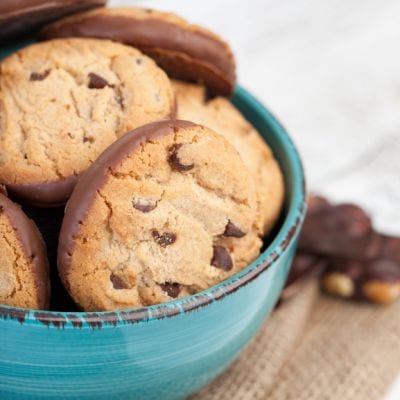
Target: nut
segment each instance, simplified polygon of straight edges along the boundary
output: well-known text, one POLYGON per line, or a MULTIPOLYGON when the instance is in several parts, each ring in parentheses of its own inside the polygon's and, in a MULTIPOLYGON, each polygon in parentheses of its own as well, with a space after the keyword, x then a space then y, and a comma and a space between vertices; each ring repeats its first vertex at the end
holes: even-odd
POLYGON ((355 292, 355 287, 354 283, 350 277, 344 273, 336 272, 332 272, 325 275, 322 280, 322 286, 325 291, 331 294, 339 296, 345 298, 349 298, 353 296, 355 292))
POLYGON ((365 297, 371 301, 378 304, 384 305, 392 303, 395 300, 400 297, 400 281, 394 282, 385 282, 374 280, 363 285, 362 291, 365 297))

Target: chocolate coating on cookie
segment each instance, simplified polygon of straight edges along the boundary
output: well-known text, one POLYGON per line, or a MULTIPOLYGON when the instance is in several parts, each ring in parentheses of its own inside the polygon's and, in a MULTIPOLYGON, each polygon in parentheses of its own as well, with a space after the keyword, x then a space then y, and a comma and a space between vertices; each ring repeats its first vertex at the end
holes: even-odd
POLYGON ((235 62, 229 45, 217 36, 206 29, 191 25, 184 20, 170 14, 157 11, 134 8, 108 9, 96 10, 65 19, 48 26, 41 33, 41 39, 47 39, 73 37, 89 37, 110 39, 137 47, 146 54, 155 59, 158 64, 172 77, 195 82, 204 82, 214 94, 228 95, 232 93, 236 81, 235 70, 235 62))
POLYGON ((59 242, 58 257, 58 270, 63 283, 77 303, 85 310, 109 310, 154 304, 191 294, 209 287, 239 271, 260 254, 261 241, 254 229, 257 210, 254 185, 235 150, 220 136, 204 127, 186 121, 172 120, 148 124, 125 135, 107 149, 81 177, 67 205, 59 242), (193 160, 194 167, 187 172, 172 168, 169 159, 171 146, 184 144, 182 158, 193 160), (228 220, 235 222, 248 233, 240 237, 223 235, 228 220))
POLYGON ((0 43, 8 39, 24 35, 34 31, 44 24, 66 15, 104 5, 107 0, 2 0, 0 3, 0 43))
MULTIPOLYGON (((4 224, 9 224, 12 228, 12 234, 8 228, 0 233, 1 237, 0 240, 6 240, 7 246, 13 247, 12 255, 16 259, 8 260, 14 270, 8 272, 4 270, 7 259, 3 263, 0 267, 0 287, 2 287, 2 278, 14 276, 20 282, 19 287, 15 286, 12 292, 4 297, 0 290, 0 303, 18 307, 45 309, 49 307, 50 295, 49 268, 45 245, 42 237, 36 226, 23 212, 20 207, 7 198, 4 194, 0 193, 0 221, 3 214, 7 219, 2 221, 0 225, 3 229, 4 224)), ((7 257, 7 251, 5 246, 1 251, 1 257, 7 257)))
POLYGON ((76 184, 78 177, 74 175, 60 181, 25 185, 8 184, 7 187, 11 195, 21 200, 28 199, 30 204, 39 207, 54 207, 65 204, 71 194, 73 189, 76 184))

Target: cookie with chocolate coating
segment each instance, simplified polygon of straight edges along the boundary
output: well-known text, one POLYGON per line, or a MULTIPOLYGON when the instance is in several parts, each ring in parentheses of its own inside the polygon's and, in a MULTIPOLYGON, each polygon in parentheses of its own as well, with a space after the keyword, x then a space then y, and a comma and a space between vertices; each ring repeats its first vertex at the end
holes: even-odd
POLYGON ((180 81, 172 81, 176 96, 178 111, 178 118, 191 121, 209 127, 226 138, 236 149, 242 158, 244 163, 252 175, 256 183, 257 197, 259 212, 259 226, 264 235, 271 230, 278 218, 283 204, 284 196, 284 181, 279 165, 271 150, 254 127, 250 124, 228 99, 217 97, 208 100, 205 86, 190 84, 180 81))
POLYGON ((61 39, 31 45, 11 55, 0 63, 0 171, 0 179, 14 195, 32 204, 43 206, 52 206, 64 203, 68 198, 78 177, 103 150, 125 133, 146 123, 170 117, 175 111, 174 95, 168 77, 153 61, 134 48, 109 41, 94 39, 61 39))
POLYGON ((213 94, 228 95, 232 93, 236 81, 235 62, 230 46, 214 33, 199 26, 193 25, 173 14, 155 10, 136 8, 114 8, 93 10, 63 19, 45 27, 41 33, 40 37, 45 40, 54 38, 77 37, 90 37, 110 39, 136 47, 154 59, 171 77, 196 82, 203 82, 213 94))
POLYGON ((56 19, 72 13, 87 10, 96 7, 103 6, 107 0, 0 0, 0 42, 4 42, 9 39, 21 36, 34 31, 44 24, 52 21, 56 19))
POLYGON ((4 193, 0 193, 0 303, 10 306, 39 309, 45 309, 49 307, 50 294, 49 271, 47 256, 44 242, 36 226, 23 212, 20 207, 7 198, 4 193))
POLYGON ((82 177, 68 202, 61 232, 58 254, 58 268, 61 279, 74 300, 85 310, 113 310, 155 304, 192 294, 205 289, 231 276, 245 267, 259 255, 261 241, 255 228, 257 209, 254 182, 236 151, 224 138, 207 128, 185 121, 174 120, 149 124, 127 134, 107 149, 82 177))

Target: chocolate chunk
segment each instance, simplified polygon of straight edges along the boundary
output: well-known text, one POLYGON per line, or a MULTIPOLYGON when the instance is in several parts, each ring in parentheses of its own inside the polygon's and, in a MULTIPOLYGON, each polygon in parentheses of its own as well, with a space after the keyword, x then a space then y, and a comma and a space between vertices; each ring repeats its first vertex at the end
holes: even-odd
POLYGON ((156 230, 152 230, 152 235, 154 239, 160 246, 165 248, 166 247, 174 243, 175 242, 177 237, 175 233, 171 232, 167 232, 159 233, 160 232, 156 230))
POLYGON ((372 260, 367 262, 364 272, 361 277, 363 281, 376 280, 388 282, 393 282, 400 281, 400 264, 393 260, 386 258, 372 260))
POLYGON ((30 76, 30 80, 33 81, 41 81, 43 80, 50 74, 51 70, 49 69, 47 70, 46 70, 42 73, 32 72, 30 76))
POLYGON ((157 202, 155 202, 151 200, 139 198, 138 199, 134 199, 132 202, 134 208, 144 213, 147 213, 153 210, 157 207, 157 202))
POLYGON ((295 256, 288 278, 283 291, 282 291, 280 300, 283 301, 287 300, 299 292, 303 288, 305 283, 309 281, 311 278, 319 276, 324 270, 326 266, 326 261, 317 255, 306 253, 298 252, 295 256))
POLYGON ((364 237, 372 233, 372 225, 370 217, 362 209, 357 206, 350 204, 342 204, 335 207, 335 218, 329 219, 328 220, 333 229, 342 229, 345 234, 355 238, 360 237, 364 237))
POLYGON ((225 228, 223 235, 227 237, 231 237, 240 238, 246 235, 246 233, 244 232, 239 228, 235 225, 229 220, 225 228))
POLYGON ((118 290, 123 289, 130 289, 131 287, 122 277, 118 275, 113 272, 110 276, 110 281, 112 282, 113 286, 113 288, 118 290))
POLYGON ((320 198, 315 198, 310 204, 310 209, 305 221, 301 236, 299 242, 299 248, 304 251, 329 256, 335 256, 355 258, 370 258, 375 257, 379 249, 379 245, 373 231, 370 217, 360 208, 352 204, 332 205, 320 198))
POLYGON ((318 256, 313 254, 299 252, 295 256, 285 287, 287 287, 309 274, 319 262, 322 259, 318 256))
POLYGON ((181 290, 181 286, 179 283, 175 283, 167 282, 165 283, 160 285, 160 286, 164 292, 165 291, 168 295, 169 296, 173 298, 177 298, 181 290))
POLYGON ((315 213, 317 213, 331 207, 332 206, 330 202, 326 199, 320 196, 314 195, 310 195, 307 200, 308 208, 308 215, 315 213))
POLYGON ((179 158, 178 152, 179 150, 182 146, 182 144, 174 144, 170 149, 169 162, 172 168, 178 171, 188 171, 192 169, 193 169, 194 165, 193 163, 189 164, 183 164, 179 158))
POLYGON ((381 251, 382 253, 382 257, 387 258, 394 260, 400 265, 400 238, 386 235, 381 235, 382 243, 382 247, 381 251))
POLYGON ((233 266, 233 263, 230 254, 226 248, 222 246, 217 245, 213 246, 213 257, 210 264, 217 268, 227 271, 231 270, 233 266))
POLYGON ((92 72, 88 74, 89 79, 88 88, 91 89, 102 89, 107 86, 112 87, 105 79, 100 76, 92 72))

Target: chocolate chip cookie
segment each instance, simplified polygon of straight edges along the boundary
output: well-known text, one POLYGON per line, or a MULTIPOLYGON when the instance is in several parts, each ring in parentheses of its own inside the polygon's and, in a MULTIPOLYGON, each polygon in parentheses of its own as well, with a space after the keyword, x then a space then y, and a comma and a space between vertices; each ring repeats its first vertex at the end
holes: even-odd
POLYGON ((109 9, 98 9, 67 18, 45 27, 40 36, 43 39, 47 39, 71 37, 90 37, 112 39, 138 48, 151 57, 172 77, 195 82, 203 82, 213 94, 231 95, 236 81, 235 62, 232 52, 228 44, 215 34, 201 27, 190 24, 185 20, 173 14, 149 9, 131 8, 111 8, 109 9))
POLYGON ((0 304, 18 307, 41 309, 46 309, 49 305, 50 294, 49 271, 47 257, 44 242, 36 226, 23 212, 18 206, 8 199, 4 193, 0 193, 0 304))
POLYGON ((243 116, 227 99, 220 97, 208 99, 205 86, 190 84, 179 81, 173 81, 173 86, 176 94, 178 109, 178 118, 195 122, 207 126, 223 136, 236 148, 255 180, 259 210, 259 221, 260 229, 266 234, 272 229, 280 213, 284 197, 284 186, 282 174, 278 164, 271 150, 258 133, 246 120, 243 116))
POLYGON ((96 7, 104 5, 107 0, 0 0, 0 42, 4 42, 8 39, 26 34, 31 32, 38 28, 42 25, 55 19, 75 12, 87 10, 96 7))
POLYGON ((60 39, 32 45, 21 50, 5 59, 0 65, 0 182, 4 183, 13 194, 30 203, 43 206, 61 204, 67 200, 79 174, 87 168, 103 150, 125 133, 141 125, 168 117, 174 113, 175 105, 174 95, 168 77, 153 61, 134 48, 104 40, 90 39, 60 39))
POLYGON ((110 310, 155 304, 186 296, 207 288, 231 276, 246 266, 258 256, 262 244, 255 228, 257 205, 254 182, 236 151, 223 137, 204 127, 185 121, 173 120, 149 124, 127 134, 108 148, 80 179, 68 203, 60 235, 58 266, 60 276, 65 286, 77 303, 85 310, 110 310))

